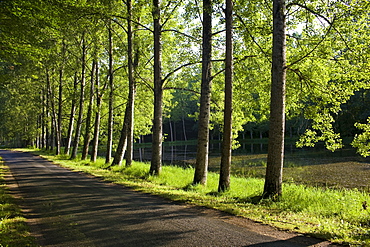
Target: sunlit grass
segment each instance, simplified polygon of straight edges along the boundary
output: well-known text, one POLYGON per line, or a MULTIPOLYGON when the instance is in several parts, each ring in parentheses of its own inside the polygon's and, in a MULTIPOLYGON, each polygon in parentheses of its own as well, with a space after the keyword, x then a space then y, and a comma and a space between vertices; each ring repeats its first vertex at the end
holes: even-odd
POLYGON ((370 208, 365 210, 364 203, 370 204, 370 195, 366 192, 355 189, 336 189, 310 186, 291 183, 284 183, 283 196, 279 201, 265 200, 260 200, 264 182, 262 178, 253 178, 231 177, 231 190, 223 193, 217 193, 218 179, 218 174, 209 172, 207 186, 192 185, 194 169, 171 166, 163 166, 161 176, 148 176, 149 164, 134 161, 131 167, 120 166, 109 169, 102 158, 95 163, 84 161, 72 161, 63 156, 43 155, 55 162, 71 169, 89 173, 109 181, 129 186, 138 190, 160 195, 170 199, 208 207, 222 210, 237 215, 249 218, 253 220, 269 224, 280 228, 308 234, 341 243, 347 243, 355 245, 370 246, 370 208))
POLYGON ((28 225, 26 224, 26 220, 23 216, 18 206, 16 205, 13 197, 11 197, 7 191, 4 181, 4 173, 8 172, 8 168, 4 165, 0 158, 0 246, 37 246, 34 241, 34 238, 30 236, 28 225))

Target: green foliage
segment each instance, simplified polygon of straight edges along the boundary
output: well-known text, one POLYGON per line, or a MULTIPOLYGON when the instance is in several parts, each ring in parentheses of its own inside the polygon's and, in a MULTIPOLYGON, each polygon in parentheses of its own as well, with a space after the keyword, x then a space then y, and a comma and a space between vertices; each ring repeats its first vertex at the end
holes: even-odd
POLYGON ((370 155, 370 141, 369 143, 370 137, 370 119, 369 117, 366 124, 356 123, 355 126, 356 127, 361 130, 362 130, 362 133, 360 134, 356 134, 352 143, 351 143, 353 147, 357 148, 359 154, 363 156, 364 157, 366 157, 370 155))
MULTIPOLYGON (((50 125, 51 119, 41 119, 43 106, 51 113, 51 105, 41 99, 45 92, 46 69, 51 79, 51 94, 56 101, 59 69, 63 69, 63 111, 62 136, 67 134, 67 117, 70 113, 71 101, 78 93, 72 86, 75 73, 79 79, 81 36, 85 36, 88 46, 87 62, 96 57, 100 65, 100 77, 103 102, 102 109, 102 133, 106 132, 107 120, 107 102, 108 94, 104 93, 107 81, 107 22, 112 19, 115 80, 115 126, 122 126, 123 111, 127 98, 127 76, 126 7, 122 1, 61 1, 45 2, 32 1, 4 1, 0 3, 2 10, 0 33, 1 47, 0 100, 5 103, 0 106, 2 136, 7 139, 17 138, 27 142, 41 134, 40 122, 50 125)), ((370 7, 366 0, 345 4, 335 1, 328 4, 321 1, 297 1, 288 3, 287 16, 287 119, 300 118, 309 119, 312 125, 300 141, 300 145, 311 146, 320 141, 325 142, 330 150, 341 148, 340 136, 334 126, 342 106, 357 89, 368 88, 369 30, 367 16, 363 14, 370 7)), ((237 0, 234 5, 235 10, 234 23, 234 66, 233 135, 235 140, 240 132, 255 125, 265 126, 269 115, 272 26, 271 2, 237 0)), ((162 29, 162 69, 165 89, 173 89, 166 96, 166 116, 173 122, 197 116, 196 102, 199 96, 201 45, 201 32, 200 7, 197 3, 162 1, 162 29)), ((135 107, 135 138, 150 133, 152 113, 152 65, 151 58, 153 50, 151 5, 143 1, 135 1, 133 5, 134 52, 138 55, 135 76, 137 84, 137 99, 135 107)), ((224 43, 222 3, 218 0, 214 5, 214 25, 213 74, 217 75, 213 81, 211 126, 216 131, 222 129, 223 105, 223 73, 224 43)), ((120 129, 115 127, 115 141, 120 129)), ((101 140, 106 141, 104 133, 101 140)))

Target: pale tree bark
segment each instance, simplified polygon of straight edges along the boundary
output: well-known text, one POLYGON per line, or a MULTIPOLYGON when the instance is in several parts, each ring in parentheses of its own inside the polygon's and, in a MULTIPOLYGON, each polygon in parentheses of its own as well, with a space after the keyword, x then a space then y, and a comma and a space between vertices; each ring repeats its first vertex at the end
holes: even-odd
POLYGON ((86 38, 82 37, 82 49, 81 70, 81 74, 80 89, 79 108, 79 112, 77 121, 75 134, 73 142, 73 146, 71 155, 70 159, 75 159, 77 156, 79 143, 80 139, 81 131, 83 120, 84 101, 85 93, 85 82, 86 52, 86 44, 85 39, 86 38))
POLYGON ((43 109, 42 123, 43 127, 42 132, 42 147, 43 149, 47 149, 47 137, 48 133, 47 116, 47 97, 45 91, 47 90, 43 89, 42 91, 43 109))
POLYGON ((233 46, 232 42, 233 17, 233 0, 226 0, 226 8, 225 12, 226 30, 225 63, 225 88, 224 111, 224 116, 223 137, 221 159, 219 184, 218 191, 221 192, 228 190, 230 187, 230 176, 231 162, 232 140, 232 117, 233 107, 232 103, 233 93, 233 46))
MULTIPOLYGON (((132 24, 132 9, 131 0, 127 0, 126 3, 128 16, 127 21, 127 42, 128 48, 127 52, 128 66, 128 75, 129 85, 128 100, 126 106, 123 126, 121 132, 119 143, 117 147, 113 161, 111 165, 121 165, 128 145, 132 145, 132 140, 128 140, 132 138, 131 131, 132 127, 135 90, 135 86, 133 74, 133 52, 132 27, 131 22, 132 24)), ((130 157, 128 160, 126 159, 126 166, 130 166, 132 161, 132 148, 130 148, 130 152, 125 155, 130 157), (129 160, 129 165, 127 162, 129 160)))
POLYGON ((95 78, 96 104, 96 108, 94 126, 94 131, 92 144, 92 148, 90 160, 93 162, 95 162, 97 158, 98 151, 99 137, 100 127, 101 115, 101 111, 102 95, 100 92, 99 68, 98 63, 99 62, 96 62, 95 71, 95 78))
POLYGON ((42 112, 41 123, 42 127, 41 136, 41 145, 42 149, 46 148, 46 127, 47 129, 46 120, 46 104, 45 91, 44 88, 41 92, 41 99, 43 103, 42 106, 42 112))
POLYGON ((160 5, 159 0, 153 0, 153 9, 154 33, 153 31, 154 37, 154 115, 153 122, 152 147, 152 151, 151 164, 149 173, 153 175, 159 175, 161 170, 162 162, 162 115, 163 111, 162 107, 163 101, 163 90, 161 68, 161 35, 160 12, 160 5))
POLYGON ((57 144, 56 153, 58 156, 61 152, 62 140, 62 128, 63 108, 63 78, 65 57, 65 43, 63 40, 62 45, 61 56, 63 60, 62 63, 61 67, 59 71, 59 81, 58 100, 58 112, 57 125, 56 129, 57 131, 56 142, 57 144))
POLYGON ((138 49, 136 49, 135 60, 133 54, 133 49, 134 41, 133 43, 132 22, 132 5, 131 0, 127 0, 127 9, 129 18, 128 19, 128 35, 127 39, 128 43, 128 68, 129 88, 129 92, 126 113, 128 116, 127 120, 128 124, 127 137, 127 145, 126 162, 126 166, 131 166, 133 158, 133 147, 134 117, 135 96, 136 94, 136 82, 134 76, 136 68, 137 70, 139 53, 138 49))
POLYGON ((48 135, 47 148, 45 149, 50 150, 54 150, 55 144, 55 129, 56 123, 55 125, 56 119, 55 109, 54 98, 52 92, 51 84, 50 75, 48 70, 46 70, 46 74, 47 94, 47 99, 46 103, 47 107, 47 112, 48 120, 50 117, 50 132, 48 135))
POLYGON ((70 150, 72 142, 74 126, 75 117, 76 107, 76 95, 78 83, 77 72, 76 72, 74 76, 73 94, 72 98, 71 107, 71 111, 69 117, 69 123, 68 127, 67 136, 66 146, 64 152, 67 155, 69 155, 70 150))
POLYGON ((90 88, 89 102, 88 107, 85 124, 84 142, 83 146, 81 159, 84 160, 87 158, 89 149, 89 145, 91 140, 91 126, 92 110, 94 98, 94 90, 95 82, 94 77, 96 62, 97 61, 93 60, 92 65, 91 73, 90 88))
POLYGON ((212 4, 211 0, 203 0, 203 35, 202 58, 202 77, 201 86, 200 107, 198 125, 198 138, 195 171, 193 183, 196 184, 206 184, 207 180, 208 166, 209 140, 209 127, 210 109, 211 87, 211 65, 212 43, 212 4))
POLYGON ((182 118, 182 130, 183 128, 184 141, 187 141, 186 128, 185 123, 185 119, 183 115, 182 118))
POLYGON ((286 73, 286 41, 285 4, 285 0, 273 0, 273 43, 272 66, 271 98, 270 107, 270 123, 268 149, 267 165, 263 197, 279 197, 282 193, 282 176, 284 153, 285 114, 285 95, 286 73))
POLYGON ((60 69, 59 72, 59 81, 58 100, 58 114, 57 118, 56 135, 56 155, 58 155, 61 153, 61 149, 62 129, 62 117, 63 97, 63 69, 60 69))
POLYGON ((114 92, 114 88, 113 67, 113 43, 111 25, 109 25, 108 30, 108 38, 109 46, 108 50, 109 62, 108 74, 109 78, 109 98, 108 121, 108 134, 106 150, 106 157, 105 162, 106 164, 110 163, 111 159, 112 150, 113 136, 113 112, 114 92))

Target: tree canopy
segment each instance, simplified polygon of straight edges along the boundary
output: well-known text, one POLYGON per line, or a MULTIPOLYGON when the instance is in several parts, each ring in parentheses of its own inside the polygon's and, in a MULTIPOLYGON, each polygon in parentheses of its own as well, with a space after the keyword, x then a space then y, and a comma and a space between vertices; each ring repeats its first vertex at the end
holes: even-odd
MULTIPOLYGON (((269 129, 271 87, 273 47, 273 6, 270 1, 233 0, 232 54, 227 55, 226 42, 225 24, 230 17, 230 12, 225 11, 226 3, 218 0, 201 2, 156 0, 149 2, 140 0, 130 1, 60 1, 10 0, 0 2, 0 140, 1 144, 20 146, 32 145, 48 149, 67 148, 74 138, 73 146, 77 152, 78 143, 89 146, 90 134, 99 145, 100 153, 106 153, 110 163, 110 152, 116 152, 121 139, 137 141, 143 137, 153 142, 152 174, 160 174, 161 156, 161 143, 171 134, 171 140, 197 138, 194 134, 200 125, 203 133, 225 132, 224 126, 228 105, 223 103, 231 99, 225 96, 225 56, 232 56, 232 77, 232 146, 238 147, 238 134, 248 131, 269 129), (163 134, 164 125, 173 123, 178 131, 163 134), (203 106, 209 107, 209 121, 202 122, 203 106), (209 94, 204 94, 205 87, 201 81, 213 82, 209 94), (129 120, 133 124, 125 132, 123 127, 129 120), (209 49, 206 65, 203 52, 205 48, 209 49), (212 70, 202 71, 202 58, 204 66, 211 66, 212 70), (201 33, 208 24, 207 36, 201 33), (210 97, 208 101, 199 101, 203 97, 210 97), (132 120, 124 116, 132 115, 132 120)), ((308 1, 281 1, 285 24, 284 45, 286 60, 282 68, 286 73, 286 89, 284 113, 287 121, 306 121, 306 128, 297 127, 295 131, 299 136, 298 146, 312 146, 322 141, 332 151, 343 147, 342 135, 354 137, 352 144, 364 157, 369 155, 370 122, 368 109, 361 103, 368 99, 370 42, 369 15, 370 5, 368 1, 326 1, 320 0, 308 1), (350 128, 344 116, 352 115, 350 128)), ((119 151, 124 155, 126 146, 122 144, 119 151)), ((202 136, 207 142, 209 136, 202 136)), ((126 141, 131 148, 132 142, 126 141)))

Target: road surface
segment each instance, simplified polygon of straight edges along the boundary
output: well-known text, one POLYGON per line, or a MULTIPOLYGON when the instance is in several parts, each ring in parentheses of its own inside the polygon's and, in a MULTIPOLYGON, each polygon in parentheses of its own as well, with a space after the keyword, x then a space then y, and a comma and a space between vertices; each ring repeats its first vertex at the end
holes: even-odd
POLYGON ((111 184, 89 176, 68 170, 34 155, 27 153, 0 150, 0 155, 10 168, 12 175, 7 178, 11 193, 18 193, 22 198, 20 202, 33 234, 41 246, 128 246, 177 246, 272 246, 276 247, 311 246, 330 246, 329 242, 286 232, 278 231, 270 227, 258 224, 251 221, 212 210, 169 201, 160 197, 138 192, 120 185, 111 184))

